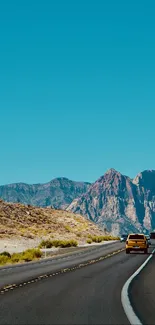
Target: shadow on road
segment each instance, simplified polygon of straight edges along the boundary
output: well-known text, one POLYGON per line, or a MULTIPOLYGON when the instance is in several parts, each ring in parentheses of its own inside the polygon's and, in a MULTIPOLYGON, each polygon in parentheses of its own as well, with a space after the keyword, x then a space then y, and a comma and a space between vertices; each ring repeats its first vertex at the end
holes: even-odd
POLYGON ((138 255, 136 254, 141 255, 155 255, 155 252, 149 252, 144 254, 144 253, 139 251, 135 252, 134 250, 134 252, 130 252, 130 254, 134 254, 138 255))

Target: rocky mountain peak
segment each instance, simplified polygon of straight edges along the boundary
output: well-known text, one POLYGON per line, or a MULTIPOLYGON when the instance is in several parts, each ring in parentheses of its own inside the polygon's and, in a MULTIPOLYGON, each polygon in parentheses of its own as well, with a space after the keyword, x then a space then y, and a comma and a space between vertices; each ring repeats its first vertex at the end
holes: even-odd
POLYGON ((98 224, 105 227, 112 232, 117 230, 117 234, 123 232, 133 231, 131 232, 140 231, 147 231, 155 228, 155 170, 146 170, 136 176, 134 180, 124 175, 112 168, 110 169, 93 184, 89 188, 87 192, 75 201, 74 200, 68 208, 68 210, 76 213, 80 212, 81 214, 94 221, 98 224))
POLYGON ((93 191, 95 190, 98 194, 106 191, 106 194, 114 195, 119 193, 121 196, 121 193, 126 185, 127 184, 129 190, 131 179, 128 177, 123 175, 119 172, 112 168, 111 168, 93 184, 90 186, 89 191, 89 193, 92 189, 93 191))
POLYGON ((116 170, 117 169, 111 168, 107 170, 104 174, 104 176, 111 174, 109 175, 115 175, 118 174, 116 175, 120 174, 121 176, 121 173, 116 170))
POLYGON ((103 174, 105 175, 101 176, 101 179, 107 180, 110 179, 108 180, 112 179, 119 178, 123 175, 121 173, 112 168, 108 170, 103 174))

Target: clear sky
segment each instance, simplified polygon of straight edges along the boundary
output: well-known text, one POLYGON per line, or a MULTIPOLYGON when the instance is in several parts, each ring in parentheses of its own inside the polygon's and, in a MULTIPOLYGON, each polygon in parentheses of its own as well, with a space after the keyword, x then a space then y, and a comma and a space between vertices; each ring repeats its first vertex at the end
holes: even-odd
POLYGON ((117 0, 54 0, 7 0, 0 3, 0 45, 0 137, 1 141, 0 168, 0 184, 16 182, 26 182, 31 183, 46 182, 61 176, 76 180, 94 181, 108 169, 112 167, 132 177, 144 169, 155 169, 155 18, 155 1, 117 0))

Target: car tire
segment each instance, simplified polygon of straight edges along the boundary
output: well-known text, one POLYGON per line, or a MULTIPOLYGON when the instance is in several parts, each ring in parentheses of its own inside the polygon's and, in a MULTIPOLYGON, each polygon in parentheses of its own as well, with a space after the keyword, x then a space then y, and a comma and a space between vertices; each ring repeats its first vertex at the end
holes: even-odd
POLYGON ((144 249, 144 254, 148 254, 148 249, 144 249))
POLYGON ((128 249, 126 249, 126 254, 129 254, 130 252, 130 250, 128 249))

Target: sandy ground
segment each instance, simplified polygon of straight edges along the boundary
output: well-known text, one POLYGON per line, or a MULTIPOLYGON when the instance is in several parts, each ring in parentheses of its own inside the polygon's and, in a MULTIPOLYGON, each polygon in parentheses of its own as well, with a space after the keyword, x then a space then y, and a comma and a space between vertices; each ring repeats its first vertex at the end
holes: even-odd
POLYGON ((25 239, 21 238, 23 239, 0 239, 0 253, 4 251, 7 251, 12 254, 12 253, 16 253, 21 252, 27 249, 37 247, 39 245, 40 241, 40 239, 25 239))
MULTIPOLYGON (((3 253, 1 252, 6 251, 10 253, 10 254, 15 253, 21 252, 27 249, 32 248, 38 247, 39 244, 41 240, 39 239, 26 239, 20 238, 22 239, 0 239, 0 253, 3 253)), ((79 247, 89 247, 97 245, 101 245, 111 243, 116 241, 104 241, 106 242, 87 244, 79 244, 79 247)), ((54 247, 50 249, 46 249, 47 252, 55 252, 59 250, 59 248, 54 248, 54 247)), ((45 252, 45 249, 42 249, 43 252, 45 252)))

